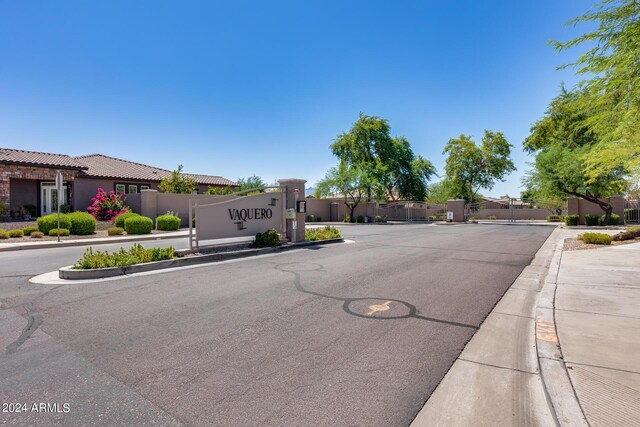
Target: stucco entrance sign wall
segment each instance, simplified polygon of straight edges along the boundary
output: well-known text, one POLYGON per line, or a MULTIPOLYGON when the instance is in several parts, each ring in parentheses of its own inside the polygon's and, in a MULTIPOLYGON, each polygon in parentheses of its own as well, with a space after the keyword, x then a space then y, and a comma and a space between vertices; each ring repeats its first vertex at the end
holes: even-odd
POLYGON ((279 187, 274 191, 241 197, 219 203, 199 204, 190 199, 190 219, 195 218, 195 230, 190 226, 190 244, 191 248, 200 246, 202 241, 216 239, 248 236, 252 236, 274 228, 278 233, 285 233, 285 222, 284 213, 285 205, 284 194, 279 187))

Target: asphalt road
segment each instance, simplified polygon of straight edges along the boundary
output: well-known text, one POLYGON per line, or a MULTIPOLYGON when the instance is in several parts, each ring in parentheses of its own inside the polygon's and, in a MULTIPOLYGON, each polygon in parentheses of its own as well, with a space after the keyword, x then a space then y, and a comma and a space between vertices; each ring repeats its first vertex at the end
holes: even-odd
MULTIPOLYGON (((543 226, 407 224, 343 226, 344 235, 356 243, 332 245, 91 284, 53 286, 28 284, 29 276, 73 263, 83 251, 82 247, 0 253, 0 345, 0 394, 3 402, 26 403, 27 413, 0 413, 0 425, 146 425, 301 426, 312 425, 405 426, 409 424, 488 313, 527 264, 554 228, 543 226), (33 403, 57 403, 44 412, 33 412, 33 403)), ((187 239, 154 243, 160 245, 184 246, 187 239)))

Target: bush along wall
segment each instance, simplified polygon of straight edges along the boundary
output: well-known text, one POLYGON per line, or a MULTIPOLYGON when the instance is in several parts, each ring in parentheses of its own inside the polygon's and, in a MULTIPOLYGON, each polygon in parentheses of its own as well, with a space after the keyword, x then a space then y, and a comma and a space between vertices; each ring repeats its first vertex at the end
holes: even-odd
POLYGON ((586 214, 584 218, 585 218, 585 224, 588 226, 598 226, 600 221, 599 215, 595 214, 586 214))
POLYGON ((570 226, 577 226, 579 222, 579 216, 577 215, 569 215, 565 216, 565 225, 570 226))
POLYGON ((181 221, 179 217, 174 215, 167 214, 163 215, 157 217, 156 222, 156 226, 157 230, 168 231, 174 231, 179 229, 181 221))
MULTIPOLYGON (((614 225, 612 226, 619 225, 620 221, 620 216, 617 214, 612 213, 610 218, 609 225, 614 225)), ((601 224, 603 223, 605 218, 605 214, 604 214, 600 217, 599 222, 601 224)))
POLYGON ((250 245, 251 248, 276 247, 281 245, 280 239, 279 235, 276 230, 272 229, 262 233, 257 233, 254 241, 250 245))
POLYGON ((150 218, 137 215, 139 216, 128 217, 124 222, 124 228, 127 234, 147 234, 151 233, 153 226, 153 220, 150 218))

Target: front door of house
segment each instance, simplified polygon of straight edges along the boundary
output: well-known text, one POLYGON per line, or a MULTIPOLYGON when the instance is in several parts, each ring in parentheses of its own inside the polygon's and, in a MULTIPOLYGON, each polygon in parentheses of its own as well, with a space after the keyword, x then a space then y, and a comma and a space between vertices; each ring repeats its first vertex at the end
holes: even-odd
POLYGON ((66 182, 63 186, 63 192, 62 199, 58 198, 57 190, 55 187, 55 182, 41 182, 41 215, 47 215, 52 213, 56 213, 58 208, 58 203, 64 204, 68 203, 66 182))

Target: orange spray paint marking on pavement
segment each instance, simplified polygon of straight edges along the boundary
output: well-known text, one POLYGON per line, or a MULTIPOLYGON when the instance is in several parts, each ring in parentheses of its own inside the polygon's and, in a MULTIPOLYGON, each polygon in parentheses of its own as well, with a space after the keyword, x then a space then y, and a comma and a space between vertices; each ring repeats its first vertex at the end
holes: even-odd
POLYGON ((545 320, 539 317, 536 322, 536 338, 544 341, 556 343, 558 342, 558 338, 556 334, 555 325, 551 322, 545 320))
POLYGON ((370 316, 371 316, 378 312, 387 311, 390 309, 389 305, 392 301, 386 301, 386 302, 382 304, 378 304, 370 305, 369 308, 370 309, 369 313, 366 314, 370 316))

